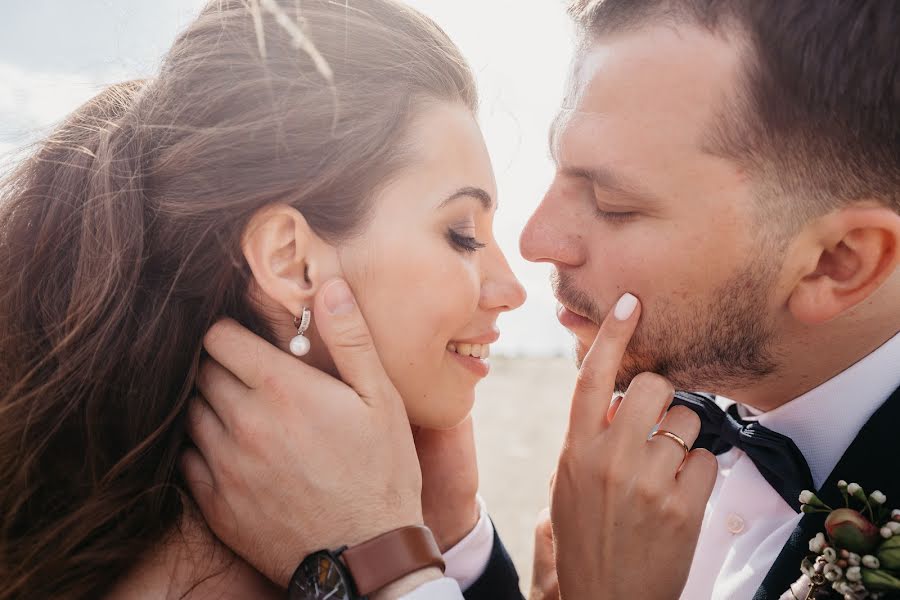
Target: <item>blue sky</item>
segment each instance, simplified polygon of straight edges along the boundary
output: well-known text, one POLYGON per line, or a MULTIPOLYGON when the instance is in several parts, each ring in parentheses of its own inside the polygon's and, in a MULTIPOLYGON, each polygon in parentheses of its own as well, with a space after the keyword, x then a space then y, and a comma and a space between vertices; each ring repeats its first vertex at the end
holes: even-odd
MULTIPOLYGON (((571 49, 570 27, 561 0, 408 0, 411 4, 434 18, 459 45, 477 74, 482 101, 480 120, 497 175, 501 208, 494 223, 498 241, 530 295, 525 307, 500 319, 502 337, 495 350, 509 354, 550 355, 570 352, 570 335, 555 321, 555 304, 548 286, 549 267, 526 263, 518 254, 517 235, 549 183, 553 172, 547 149, 547 130, 561 97, 571 49)), ((14 150, 36 139, 52 125, 107 84, 124 79, 153 75, 160 59, 177 34, 199 10, 205 0, 0 0, 0 139, 0 169, 15 157, 14 150)))

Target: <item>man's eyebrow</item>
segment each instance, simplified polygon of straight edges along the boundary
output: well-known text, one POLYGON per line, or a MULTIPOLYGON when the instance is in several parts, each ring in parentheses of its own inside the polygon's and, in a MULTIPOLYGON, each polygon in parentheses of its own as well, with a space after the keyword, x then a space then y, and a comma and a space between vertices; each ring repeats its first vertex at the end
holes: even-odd
POLYGON ((481 204, 485 211, 489 211, 496 205, 490 194, 481 188, 471 186, 460 188, 441 202, 438 208, 443 208, 448 204, 458 199, 465 197, 471 197, 477 199, 481 204))
POLYGON ((548 133, 548 143, 550 155, 560 174, 589 180, 593 185, 628 201, 644 204, 660 203, 660 198, 654 193, 618 174, 612 168, 602 166, 586 168, 578 167, 560 167, 559 158, 556 154, 560 131, 566 116, 566 110, 558 112, 552 121, 548 133))
POLYGON ((643 204, 654 204, 660 202, 660 198, 652 192, 635 183, 628 180, 607 167, 594 167, 588 168, 572 167, 559 170, 561 174, 572 177, 587 179, 596 187, 606 191, 627 201, 643 204))

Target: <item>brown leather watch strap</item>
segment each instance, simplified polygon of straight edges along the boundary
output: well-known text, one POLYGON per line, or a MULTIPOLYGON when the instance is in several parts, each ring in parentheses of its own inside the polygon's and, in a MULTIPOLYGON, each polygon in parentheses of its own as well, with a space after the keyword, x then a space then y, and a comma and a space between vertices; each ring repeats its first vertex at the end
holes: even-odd
POLYGON ((411 573, 428 567, 437 566, 443 571, 445 566, 441 553, 430 529, 423 526, 410 526, 391 531, 359 545, 347 549, 340 555, 354 580, 359 596, 366 596, 411 573))

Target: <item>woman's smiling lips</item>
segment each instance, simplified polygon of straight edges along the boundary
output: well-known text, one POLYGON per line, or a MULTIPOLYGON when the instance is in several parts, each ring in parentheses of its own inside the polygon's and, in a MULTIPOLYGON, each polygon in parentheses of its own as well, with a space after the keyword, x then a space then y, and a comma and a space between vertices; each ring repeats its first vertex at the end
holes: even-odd
POLYGON ((447 345, 447 350, 457 362, 471 371, 479 377, 485 377, 489 372, 490 366, 487 360, 490 354, 490 344, 496 341, 499 337, 499 333, 495 330, 485 334, 465 340, 450 341, 447 345))

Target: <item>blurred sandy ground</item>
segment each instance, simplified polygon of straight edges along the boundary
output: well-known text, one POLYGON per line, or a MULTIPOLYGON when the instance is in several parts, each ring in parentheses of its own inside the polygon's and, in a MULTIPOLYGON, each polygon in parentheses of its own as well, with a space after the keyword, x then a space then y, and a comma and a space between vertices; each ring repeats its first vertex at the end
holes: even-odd
POLYGON ((494 522, 519 571, 523 593, 527 594, 531 579, 534 525, 538 514, 549 502, 549 478, 555 467, 567 423, 569 403, 576 376, 574 358, 519 358, 491 357, 492 372, 478 387, 474 417, 480 476, 480 488, 494 522))

